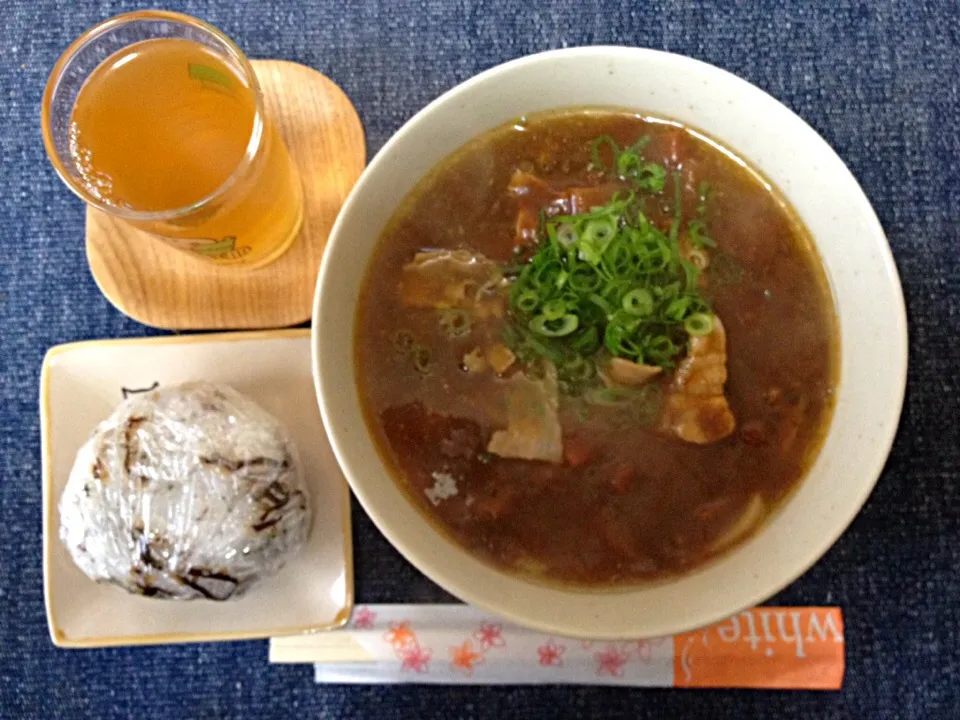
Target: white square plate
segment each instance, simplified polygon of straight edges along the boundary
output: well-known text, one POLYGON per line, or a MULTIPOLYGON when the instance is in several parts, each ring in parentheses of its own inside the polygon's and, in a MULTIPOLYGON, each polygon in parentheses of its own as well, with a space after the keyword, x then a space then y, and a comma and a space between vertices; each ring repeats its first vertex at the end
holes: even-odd
POLYGON ((247 639, 325 630, 344 624, 353 608, 353 581, 348 488, 328 442, 316 402, 311 370, 309 329, 82 342, 53 347, 46 355, 41 375, 40 400, 43 477, 44 579, 48 623, 53 643, 62 647, 88 647, 247 639), (123 400, 125 392, 192 380, 223 382, 248 395, 283 422, 297 444, 312 497, 313 523, 308 545, 275 576, 265 580, 240 599, 221 603, 201 601, 176 602, 136 596, 114 586, 92 582, 77 568, 59 538, 59 501, 77 452, 95 426, 123 400))

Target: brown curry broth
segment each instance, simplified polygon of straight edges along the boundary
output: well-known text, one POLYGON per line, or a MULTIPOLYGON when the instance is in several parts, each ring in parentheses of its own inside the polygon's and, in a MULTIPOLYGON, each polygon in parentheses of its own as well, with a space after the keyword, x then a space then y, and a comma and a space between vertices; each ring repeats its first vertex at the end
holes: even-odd
POLYGON ((736 519, 755 492, 773 508, 797 484, 818 450, 830 418, 839 351, 835 317, 827 281, 808 235, 781 199, 755 174, 690 130, 621 112, 577 112, 532 117, 520 131, 509 124, 480 137, 441 163, 410 194, 383 233, 366 276, 359 309, 356 355, 362 404, 377 446, 414 504, 468 548, 498 565, 534 567, 548 579, 587 584, 621 583, 667 576, 699 564, 711 556, 708 546, 736 519), (500 333, 497 323, 476 323, 470 337, 452 341, 442 334, 435 311, 402 308, 396 291, 402 266, 423 248, 465 248, 503 262, 511 257, 517 206, 505 189, 518 165, 548 179, 585 180, 591 138, 608 133, 624 147, 646 133, 652 138, 643 155, 683 174, 685 220, 697 205, 699 181, 708 179, 713 188, 707 219, 711 237, 743 270, 740 282, 711 282, 710 295, 728 333, 728 396, 739 426, 732 437, 709 446, 694 446, 644 428, 624 426, 613 411, 597 410, 584 425, 563 405, 560 414, 566 436, 593 447, 593 461, 580 468, 483 456, 482 450, 492 431, 506 424, 502 382, 491 373, 471 374, 459 369, 462 355, 500 333), (424 377, 392 349, 394 334, 400 329, 412 332, 432 352, 432 372, 424 377), (424 494, 437 470, 457 476, 459 493, 433 507, 424 494), (612 488, 611 480, 624 465, 634 468, 628 482, 612 488), (782 453, 779 443, 795 431, 795 441, 782 453), (720 497, 708 518, 696 512, 720 497), (788 419, 799 408, 804 410, 799 423, 788 419))

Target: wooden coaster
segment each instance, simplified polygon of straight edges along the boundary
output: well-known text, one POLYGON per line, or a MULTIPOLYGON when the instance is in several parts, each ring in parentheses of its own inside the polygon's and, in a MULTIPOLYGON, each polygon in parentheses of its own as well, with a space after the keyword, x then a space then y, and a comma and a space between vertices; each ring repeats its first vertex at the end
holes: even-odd
POLYGON ((273 328, 303 323, 311 318, 314 287, 326 240, 342 204, 366 163, 364 131, 353 105, 340 88, 322 74, 310 68, 286 61, 256 60, 251 62, 261 83, 267 114, 274 120, 299 171, 304 191, 304 221, 299 237, 279 260, 259 270, 245 271, 215 266, 169 247, 145 234, 88 206, 86 220, 86 246, 90 269, 101 291, 118 310, 143 324, 168 329, 273 328))

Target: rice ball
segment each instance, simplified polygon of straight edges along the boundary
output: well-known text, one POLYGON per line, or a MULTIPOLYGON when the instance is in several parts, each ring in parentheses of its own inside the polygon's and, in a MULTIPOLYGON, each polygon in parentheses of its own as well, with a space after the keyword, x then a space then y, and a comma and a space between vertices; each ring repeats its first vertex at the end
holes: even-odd
POLYGON ((156 598, 226 600, 242 596, 256 582, 276 573, 305 543, 310 530, 309 500, 294 444, 277 420, 248 398, 228 386, 199 382, 163 388, 128 398, 96 428, 79 452, 60 501, 61 538, 78 566, 89 578, 121 587, 132 593, 156 598))

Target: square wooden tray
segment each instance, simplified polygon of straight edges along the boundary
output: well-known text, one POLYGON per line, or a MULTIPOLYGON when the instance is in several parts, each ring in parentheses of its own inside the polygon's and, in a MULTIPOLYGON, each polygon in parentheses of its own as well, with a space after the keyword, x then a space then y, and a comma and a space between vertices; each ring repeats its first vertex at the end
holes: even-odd
POLYGON ((101 291, 118 310, 144 324, 165 329, 230 329, 275 328, 299 324, 310 319, 316 278, 328 236, 342 204, 366 163, 364 131, 353 105, 340 88, 316 70, 294 63, 276 60, 256 60, 252 64, 260 80, 267 114, 274 120, 299 171, 303 185, 305 212, 302 230, 290 249, 277 261, 260 269, 249 271, 219 267, 169 247, 146 234, 88 206, 86 221, 86 246, 90 269, 101 291))

